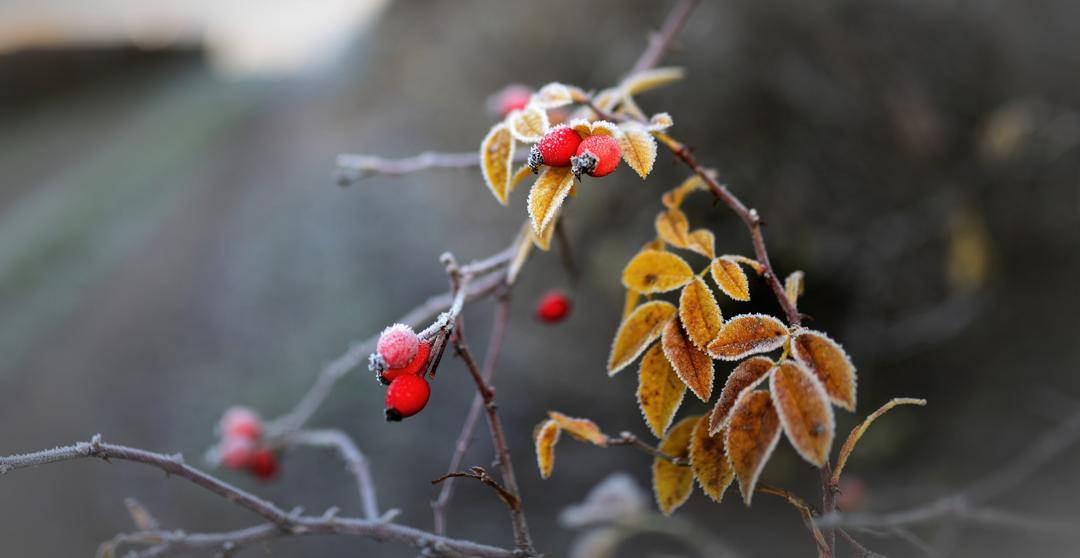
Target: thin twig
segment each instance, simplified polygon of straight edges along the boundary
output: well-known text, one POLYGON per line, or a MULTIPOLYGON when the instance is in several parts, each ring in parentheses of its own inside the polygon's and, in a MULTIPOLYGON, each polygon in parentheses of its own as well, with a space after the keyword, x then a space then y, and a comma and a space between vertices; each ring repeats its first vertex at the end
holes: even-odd
MULTIPOLYGON (((460 153, 448 153, 426 152, 413 156, 400 159, 391 159, 365 154, 339 154, 336 160, 336 182, 342 186, 348 186, 365 178, 378 175, 387 176, 399 176, 432 169, 468 169, 480 166, 480 158, 478 150, 460 153)), ((515 162, 524 162, 527 157, 527 150, 515 154, 515 162)))
POLYGON ((375 491, 375 484, 372 478, 368 462, 366 458, 353 441, 344 432, 334 429, 301 431, 290 436, 289 443, 307 445, 334 449, 346 463, 347 470, 355 476, 365 519, 387 521, 387 517, 380 517, 375 491))
POLYGON ((608 442, 608 446, 631 446, 655 457, 666 460, 676 465, 683 466, 689 466, 689 460, 685 458, 670 455, 653 446, 646 443, 634 434, 628 431, 622 431, 618 437, 609 437, 608 442))
POLYGON ((855 538, 843 529, 837 529, 841 537, 853 548, 860 558, 884 558, 884 556, 870 550, 857 541, 855 538))
POLYGON ((819 558, 829 558, 833 556, 832 550, 820 529, 814 521, 814 510, 803 500, 789 491, 776 487, 764 484, 759 484, 754 491, 777 496, 782 498, 798 510, 803 520, 805 525, 813 537, 818 551, 819 558))
MULTIPOLYGON (((341 518, 330 516, 309 516, 287 512, 274 504, 184 463, 183 457, 177 454, 169 455, 103 442, 100 436, 94 436, 91 441, 32 453, 0 457, 0 473, 53 463, 88 458, 136 462, 157 468, 170 475, 182 478, 264 518, 269 524, 253 528, 263 538, 271 536, 267 531, 276 532, 273 536, 305 535, 318 533, 362 536, 379 541, 392 541, 408 544, 420 549, 430 549, 437 554, 456 557, 479 556, 494 558, 510 558, 516 555, 512 551, 462 540, 451 539, 416 529, 385 522, 354 518, 341 518)), ((214 535, 213 543, 202 541, 177 543, 181 548, 190 543, 202 547, 223 545, 227 542, 236 545, 244 544, 252 532, 245 531, 214 535)), ((173 534, 171 538, 187 540, 191 535, 173 534)))
POLYGON ((679 35, 688 20, 691 13, 700 2, 700 0, 681 0, 666 18, 659 33, 649 37, 649 44, 639 57, 629 73, 630 75, 650 69, 657 65, 670 49, 675 37, 679 35))
POLYGON ((494 489, 504 503, 514 511, 519 510, 521 506, 520 501, 517 496, 504 487, 486 472, 482 467, 474 466, 467 472, 452 472, 430 481, 434 485, 456 478, 470 478, 478 480, 484 484, 494 489))

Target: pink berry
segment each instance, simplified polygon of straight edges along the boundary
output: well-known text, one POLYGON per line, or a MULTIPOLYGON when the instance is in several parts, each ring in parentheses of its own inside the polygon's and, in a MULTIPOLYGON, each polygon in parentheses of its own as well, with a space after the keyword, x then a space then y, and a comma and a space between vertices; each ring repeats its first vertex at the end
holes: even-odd
POLYGON ((557 323, 566 317, 570 311, 571 303, 569 298, 562 292, 557 290, 553 290, 544 295, 538 303, 536 313, 539 320, 548 323, 557 323))
POLYGON ((430 355, 431 346, 430 342, 421 340, 419 344, 417 352, 413 359, 407 366, 399 368, 391 368, 382 372, 382 378, 383 382, 388 384, 400 375, 409 374, 418 374, 423 372, 426 368, 427 362, 430 355))
POLYGON ((546 133, 540 141, 531 148, 528 160, 529 167, 536 173, 540 165, 546 165, 554 167, 564 167, 571 166, 571 158, 575 155, 582 140, 579 134, 570 127, 561 125, 553 128, 546 133))
POLYGON ((252 459, 256 452, 256 446, 254 441, 246 437, 228 436, 222 439, 219 444, 218 449, 221 464, 229 469, 238 470, 244 469, 251 463, 252 459))
POLYGON ((514 110, 520 110, 526 107, 533 92, 529 87, 519 84, 511 84, 491 96, 488 100, 488 104, 489 110, 497 115, 501 118, 505 117, 514 110))
POLYGON ((257 413, 249 408, 241 406, 235 406, 227 410, 220 422, 219 426, 220 434, 225 438, 245 438, 251 440, 256 440, 261 437, 263 431, 263 427, 261 419, 257 413))
POLYGON ((399 368, 407 366, 413 359, 418 351, 419 339, 410 327, 404 324, 394 324, 383 331, 377 343, 377 352, 389 368, 399 368))
POLYGON ((594 177, 601 177, 611 173, 616 169, 621 159, 621 150, 616 139, 610 136, 597 134, 583 139, 577 149, 576 156, 571 159, 572 172, 579 178, 581 174, 587 174, 594 177))

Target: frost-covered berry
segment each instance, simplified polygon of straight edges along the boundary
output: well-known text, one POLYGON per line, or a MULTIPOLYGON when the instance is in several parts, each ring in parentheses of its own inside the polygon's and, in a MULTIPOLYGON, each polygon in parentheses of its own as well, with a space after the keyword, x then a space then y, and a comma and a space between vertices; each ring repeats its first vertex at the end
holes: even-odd
POLYGON ((533 93, 532 89, 524 85, 518 84, 511 84, 489 97, 488 102, 488 107, 491 112, 502 118, 506 117, 511 111, 524 109, 528 104, 533 93))
POLYGON ((219 430, 222 438, 245 438, 251 440, 256 440, 261 437, 263 430, 262 420, 256 412, 249 408, 241 406, 234 406, 226 411, 219 424, 219 430))
POLYGON ((430 396, 430 388, 426 380, 420 375, 407 374, 399 376, 391 382, 386 394, 386 421, 399 421, 420 412, 426 405, 430 396))
POLYGON ((621 150, 616 139, 610 136, 597 134, 588 137, 581 141, 575 156, 571 158, 571 166, 573 174, 580 179, 580 174, 587 174, 594 177, 601 177, 611 173, 616 169, 621 159, 621 150))
POLYGON ((557 290, 553 290, 544 295, 540 300, 537 306, 536 312, 537 318, 546 323, 555 323, 559 322, 567 316, 571 307, 571 302, 568 296, 562 292, 557 290))
POLYGON ((264 481, 272 480, 277 474, 279 469, 278 460, 278 456, 271 450, 267 448, 261 448, 254 452, 247 466, 248 471, 257 478, 264 481))
POLYGON ((235 470, 241 470, 249 466, 256 451, 256 445, 253 440, 245 437, 233 436, 223 437, 218 446, 218 452, 220 463, 227 468, 235 470))
POLYGON ((535 174, 541 165, 546 165, 554 167, 566 167, 571 165, 571 158, 575 155, 582 140, 578 132, 567 126, 560 125, 553 128, 546 133, 539 142, 532 146, 528 159, 528 164, 535 174))
POLYGON ((419 340, 412 328, 404 324, 394 324, 383 331, 377 343, 377 353, 383 360, 388 368, 398 368, 406 366, 412 361, 418 350, 419 340))
POLYGON ((418 374, 423 372, 426 368, 427 362, 430 354, 431 346, 430 342, 424 340, 420 340, 416 354, 410 363, 404 367, 396 368, 389 368, 381 373, 381 380, 388 384, 399 376, 406 374, 418 374))

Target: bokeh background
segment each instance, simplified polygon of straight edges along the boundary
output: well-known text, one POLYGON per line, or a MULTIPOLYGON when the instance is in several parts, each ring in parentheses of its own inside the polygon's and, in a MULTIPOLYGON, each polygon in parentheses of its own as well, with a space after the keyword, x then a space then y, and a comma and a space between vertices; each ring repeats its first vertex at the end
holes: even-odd
MULTIPOLYGON (((325 363, 446 285, 437 258, 448 249, 467 261, 505 247, 525 215, 523 191, 502 209, 473 170, 371 179, 344 190, 333 183, 333 161, 340 151, 406 156, 426 149, 472 151, 492 123, 484 98, 512 81, 538 86, 553 80, 599 89, 623 76, 673 3, 665 1, 531 2, 70 2, 5 0, 0 12, 0 454, 83 441, 99 431, 109 441, 186 455, 198 464, 224 408, 242 402, 274 417, 292 408, 325 363)), ((1033 439, 1075 412, 1080 395, 1080 344, 1075 342, 1080 268, 1080 4, 1067 0, 801 2, 731 0, 700 5, 666 62, 687 68, 687 81, 640 98, 646 110, 672 112, 676 134, 764 217, 775 266, 808 273, 801 309, 846 346, 859 368, 860 417, 895 395, 926 397, 929 407, 901 409, 873 427, 846 471, 864 485, 860 510, 894 510, 950 493, 1021 453, 1033 439)), ((593 418, 608 431, 647 432, 635 404, 633 371, 608 379, 603 367, 622 304, 620 268, 651 233, 659 195, 686 175, 664 154, 645 184, 625 168, 608 179, 585 182, 565 219, 582 271, 571 319, 555 328, 535 322, 531 309, 544 290, 569 287, 556 254, 534 257, 513 296, 514 316, 496 384, 534 536, 548 556, 565 556, 578 533, 557 521, 561 511, 614 471, 624 471, 648 489, 650 459, 631 450, 561 442, 553 479, 538 479, 529 434, 548 408, 593 418)), ((0 479, 0 547, 4 556, 87 556, 114 533, 132 529, 122 500, 135 495, 168 527, 192 531, 240 528, 258 519, 192 486, 135 464, 80 461, 21 471, 0 479)), ((382 506, 402 509, 401 522, 430 529, 430 505, 474 390, 459 362, 446 360, 427 411, 398 425, 382 422, 382 389, 364 369, 346 377, 312 423, 347 430, 372 460, 382 506)), ((676 514, 749 556, 808 556, 814 549, 796 513, 779 500, 759 496, 748 511, 732 495, 715 505, 698 493, 676 514)), ((334 455, 307 449, 285 456, 283 477, 268 486, 234 473, 224 477, 283 505, 360 513, 352 483, 334 455)), ((940 522, 916 532, 942 556, 1077 556, 1077 538, 940 522)), ((1058 519, 1080 517, 1080 451, 1067 450, 996 505, 1058 519)), ((460 482, 449 520, 451 535, 509 546, 508 514, 485 486, 460 482)), ((310 538, 247 549, 242 556, 415 556, 412 549, 345 538, 310 538)), ((691 201, 691 222, 715 229, 720 252, 750 253, 748 238, 735 217, 702 197, 691 201)), ((782 443, 762 478, 816 500, 816 474, 782 443)), ((693 556, 692 548, 662 536, 643 536, 616 556, 693 556)), ((470 334, 480 352, 490 324, 491 301, 467 310, 470 334)), ((868 546, 891 557, 922 554, 896 537, 863 537, 868 546)), ((754 283, 755 304, 724 303, 724 312, 775 311, 765 285, 754 283)), ((491 448, 482 427, 465 464, 490 465, 491 448)), ((688 398, 683 414, 708 409, 688 398)), ((856 422, 842 413, 839 433, 856 422)))

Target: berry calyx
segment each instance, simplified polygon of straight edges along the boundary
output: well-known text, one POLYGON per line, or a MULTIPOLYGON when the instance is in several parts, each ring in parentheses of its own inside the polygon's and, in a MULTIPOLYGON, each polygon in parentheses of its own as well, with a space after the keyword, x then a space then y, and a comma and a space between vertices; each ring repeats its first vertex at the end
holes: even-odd
POLYGON ((271 450, 267 448, 263 448, 254 452, 247 466, 248 471, 260 480, 267 481, 273 479, 277 475, 279 468, 277 455, 271 450))
POLYGON ((540 300, 537 306, 536 313, 537 318, 546 323, 557 323, 561 321, 569 314, 571 307, 571 302, 568 296, 562 292, 557 290, 553 290, 544 295, 540 300))
POLYGON ((418 413, 426 406, 430 396, 430 388, 426 380, 420 375, 407 374, 399 376, 392 381, 386 393, 386 421, 398 421, 418 413))
POLYGON ((250 465, 257 449, 255 442, 251 439, 245 437, 227 436, 220 441, 218 448, 218 452, 220 463, 227 468, 234 470, 242 470, 250 465))
POLYGON ((528 160, 529 167, 536 173, 541 165, 546 165, 554 167, 564 167, 571 166, 571 158, 575 155, 582 140, 579 134, 573 129, 567 126, 560 125, 551 129, 531 148, 528 160))
POLYGON ((582 173, 595 177, 601 177, 611 173, 616 169, 621 159, 621 150, 616 139, 610 136, 597 134, 588 137, 581 141, 577 149, 575 156, 571 158, 571 168, 574 175, 579 179, 582 173))
POLYGON ((431 343, 425 340, 420 340, 416 354, 411 362, 404 367, 387 369, 380 374, 380 380, 387 384, 390 383, 399 376, 408 374, 415 375, 423 372, 426 368, 431 349, 431 343))
POLYGON ((394 324, 383 331, 378 341, 376 351, 388 368, 398 368, 406 366, 412 361, 418 350, 419 340, 412 328, 404 324, 394 324))
POLYGON ((234 406, 226 411, 219 424, 219 430, 223 438, 244 438, 250 440, 256 440, 261 437, 263 430, 263 424, 258 414, 250 408, 239 406, 234 406))

